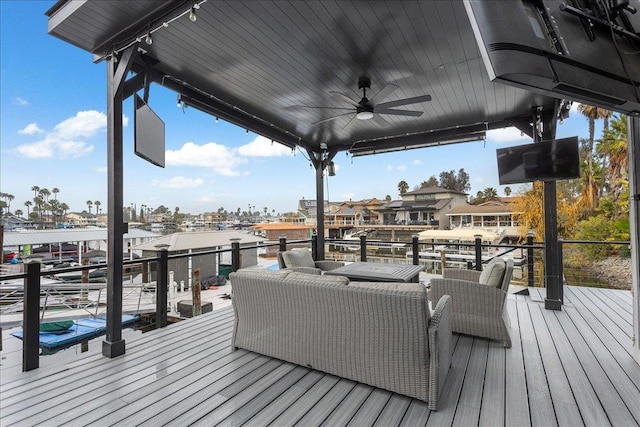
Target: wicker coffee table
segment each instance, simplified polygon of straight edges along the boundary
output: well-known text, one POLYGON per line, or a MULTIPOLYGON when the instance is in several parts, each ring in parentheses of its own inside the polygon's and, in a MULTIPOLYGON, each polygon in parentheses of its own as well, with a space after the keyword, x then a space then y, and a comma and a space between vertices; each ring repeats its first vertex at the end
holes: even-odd
POLYGON ((385 264, 369 262, 355 262, 336 269, 324 272, 325 275, 338 275, 347 277, 351 280, 358 281, 391 282, 409 282, 418 283, 419 273, 424 270, 424 266, 397 264, 385 264))

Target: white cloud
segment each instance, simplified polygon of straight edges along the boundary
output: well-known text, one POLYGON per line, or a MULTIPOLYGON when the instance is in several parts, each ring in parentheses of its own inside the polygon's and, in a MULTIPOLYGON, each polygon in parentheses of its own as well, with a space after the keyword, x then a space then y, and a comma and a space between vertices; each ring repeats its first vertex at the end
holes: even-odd
POLYGON ((401 171, 405 171, 407 170, 407 166, 403 164, 404 165, 399 165, 397 168, 397 170, 401 171))
POLYGON ((262 136, 258 136, 251 142, 238 148, 238 153, 243 156, 248 157, 270 157, 293 156, 293 151, 289 148, 279 143, 270 140, 262 136))
POLYGON ((393 169, 394 168, 390 165, 387 165, 387 169, 388 171, 392 171, 393 169))
POLYGON ((15 105, 22 106, 27 106, 31 103, 29 101, 25 99, 20 97, 16 97, 13 101, 14 106, 15 105))
POLYGON ((531 140, 528 136, 516 128, 511 127, 501 129, 491 130, 487 131, 487 139, 492 140, 497 143, 502 143, 518 141, 525 140, 531 140))
POLYGON ((203 145, 198 145, 192 142, 187 142, 178 150, 167 150, 165 157, 166 165, 171 166, 179 166, 202 167, 212 168, 216 173, 226 176, 236 176, 240 173, 235 170, 238 166, 247 162, 247 160, 237 156, 236 153, 223 145, 210 142, 203 145))
POLYGON ((345 200, 353 200, 355 193, 351 192, 350 192, 342 195, 342 199, 345 200))
POLYGON ((99 167, 95 169, 95 172, 98 173, 107 173, 108 170, 106 166, 102 166, 104 167, 99 167))
POLYGON ((90 137, 94 135, 100 130, 106 128, 107 122, 107 117, 104 113, 93 110, 81 111, 74 116, 63 121, 57 125, 55 127, 53 131, 60 139, 70 139, 82 137, 90 137))
POLYGON ((42 133, 44 132, 35 122, 29 124, 24 128, 18 131, 19 134, 26 135, 33 135, 38 133, 42 133))
MULTIPOLYGON (((42 140, 31 143, 23 144, 16 147, 17 152, 28 158, 48 158, 57 157, 61 159, 82 157, 94 150, 94 145, 87 143, 84 139, 92 137, 106 128, 107 120, 106 114, 93 110, 79 112, 74 116, 64 120, 56 125, 53 130, 47 133, 42 140)), ((33 124, 32 131, 38 125, 33 124)), ((22 130, 26 131, 31 125, 22 130)))
POLYGON ((204 182, 202 178, 188 178, 181 176, 177 176, 166 180, 154 181, 151 185, 163 188, 195 188, 201 186, 204 182))
POLYGON ((418 159, 415 159, 413 162, 413 166, 414 165, 418 166, 423 164, 422 160, 418 159))

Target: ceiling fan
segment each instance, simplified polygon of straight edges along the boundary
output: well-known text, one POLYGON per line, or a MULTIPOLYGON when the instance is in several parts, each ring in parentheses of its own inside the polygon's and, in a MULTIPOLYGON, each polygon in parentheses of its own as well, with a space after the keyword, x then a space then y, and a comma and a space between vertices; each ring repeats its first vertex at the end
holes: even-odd
POLYGON ((334 91, 330 91, 331 95, 352 105, 350 108, 338 107, 318 107, 302 106, 306 108, 342 110, 348 110, 348 112, 340 114, 314 122, 313 125, 331 121, 345 116, 354 115, 344 127, 345 129, 354 119, 365 120, 374 119, 378 124, 382 125, 389 124, 381 115, 391 115, 415 117, 420 117, 423 113, 423 111, 396 109, 392 107, 397 107, 431 101, 431 95, 425 95, 407 98, 394 101, 380 102, 387 98, 392 92, 396 90, 399 86, 389 83, 386 85, 369 100, 366 92, 371 86, 371 82, 369 77, 363 76, 358 79, 358 88, 363 90, 363 96, 361 100, 357 101, 340 92, 334 91))

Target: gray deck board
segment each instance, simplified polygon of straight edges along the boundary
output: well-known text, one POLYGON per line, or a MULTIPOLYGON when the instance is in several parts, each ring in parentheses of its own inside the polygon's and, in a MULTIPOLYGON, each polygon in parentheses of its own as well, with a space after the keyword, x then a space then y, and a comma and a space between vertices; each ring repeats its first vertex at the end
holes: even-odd
POLYGON ((531 425, 529 402, 526 387, 525 365, 523 358, 523 353, 517 305, 526 304, 526 297, 522 296, 518 296, 518 303, 507 301, 507 309, 509 310, 511 322, 511 332, 512 346, 510 350, 505 353, 506 359, 505 367, 507 374, 505 388, 506 392, 505 409, 505 424, 508 426, 524 426, 531 425))
POLYGON ((477 425, 479 420, 486 369, 488 345, 488 340, 474 340, 470 357, 467 369, 468 373, 465 377, 459 400, 466 403, 459 405, 456 411, 453 426, 462 426, 477 425))
POLYGON ((0 425, 154 425, 184 426, 188 425, 311 426, 376 425, 383 426, 502 425, 565 426, 640 425, 640 367, 632 357, 631 296, 629 292, 591 288, 565 287, 565 306, 558 312, 546 310, 528 296, 514 295, 508 298, 507 307, 511 320, 512 349, 505 349, 500 343, 463 335, 454 335, 454 352, 451 369, 445 381, 438 412, 429 411, 424 402, 243 350, 233 351, 230 346, 233 321, 233 309, 226 308, 127 340, 127 354, 112 360, 93 353, 62 365, 44 367, 34 371, 0 378, 0 425))
POLYGON ((506 379, 505 364, 505 351, 501 344, 496 342, 490 342, 487 355, 486 370, 482 400, 482 404, 480 408, 480 413, 479 426, 489 426, 504 425, 505 384, 506 379))
POLYGON ((529 310, 531 304, 518 304, 517 311, 521 337, 523 357, 525 365, 527 392, 529 398, 531 422, 534 425, 544 425, 551 426, 557 423, 550 394, 547 376, 542 361, 539 348, 529 310))
POLYGON ((324 420, 322 426, 329 427, 336 425, 347 425, 369 396, 373 390, 373 387, 358 383, 355 386, 343 400, 334 410, 329 417, 324 420))

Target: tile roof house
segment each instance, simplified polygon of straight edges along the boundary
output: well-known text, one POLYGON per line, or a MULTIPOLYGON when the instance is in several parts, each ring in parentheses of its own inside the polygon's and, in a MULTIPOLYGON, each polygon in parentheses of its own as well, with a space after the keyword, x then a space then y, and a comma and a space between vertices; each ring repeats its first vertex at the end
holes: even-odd
POLYGON ((401 195, 401 200, 393 200, 383 205, 378 209, 379 217, 384 224, 391 224, 424 225, 434 228, 438 228, 445 229, 448 225, 448 220, 446 214, 456 206, 463 205, 467 203, 466 193, 446 189, 439 187, 426 187, 413 191, 407 192, 401 195))

